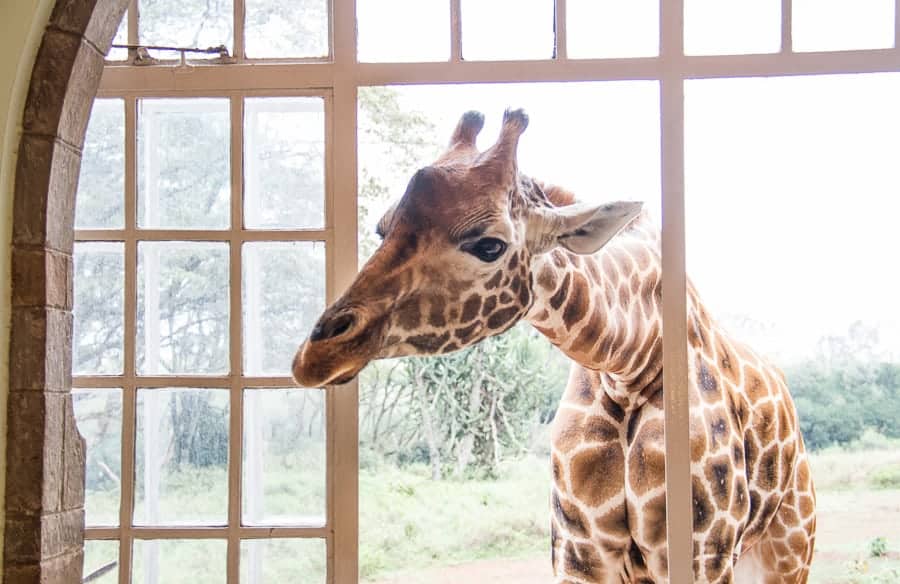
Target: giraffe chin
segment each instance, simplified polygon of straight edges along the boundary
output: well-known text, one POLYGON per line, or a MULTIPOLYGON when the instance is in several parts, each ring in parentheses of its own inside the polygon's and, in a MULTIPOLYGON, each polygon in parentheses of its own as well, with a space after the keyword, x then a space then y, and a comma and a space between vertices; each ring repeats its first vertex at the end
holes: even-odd
POLYGON ((299 385, 305 387, 322 387, 328 385, 341 385, 352 381, 369 361, 338 364, 323 351, 318 351, 319 347, 311 347, 306 344, 299 349, 293 361, 292 371, 295 382, 299 385))

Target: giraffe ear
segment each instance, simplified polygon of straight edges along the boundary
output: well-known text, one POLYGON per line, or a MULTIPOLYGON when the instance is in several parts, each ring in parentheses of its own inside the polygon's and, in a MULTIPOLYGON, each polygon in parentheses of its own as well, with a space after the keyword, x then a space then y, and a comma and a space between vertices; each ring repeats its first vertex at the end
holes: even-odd
POLYGON ((575 253, 587 255, 597 252, 611 239, 640 214, 643 202, 621 201, 601 205, 577 204, 551 209, 536 209, 529 218, 528 227, 528 242, 534 253, 543 253, 559 245, 575 253))

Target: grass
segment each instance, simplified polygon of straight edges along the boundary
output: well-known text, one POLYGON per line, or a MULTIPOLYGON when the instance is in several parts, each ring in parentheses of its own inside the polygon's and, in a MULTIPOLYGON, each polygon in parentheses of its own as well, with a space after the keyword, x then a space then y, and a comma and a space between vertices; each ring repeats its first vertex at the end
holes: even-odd
POLYGON ((896 481, 900 464, 900 441, 867 435, 858 443, 846 448, 833 447, 811 454, 812 471, 817 491, 817 545, 810 578, 810 584, 895 584, 900 582, 900 481, 896 481), (878 550, 877 557, 873 557, 872 549, 878 550))
MULTIPOLYGON (((427 570, 484 559, 511 558, 549 558, 548 495, 550 472, 546 457, 530 456, 504 464, 497 480, 432 481, 425 465, 402 468, 373 464, 360 472, 360 573, 362 582, 378 582, 390 577, 413 582, 409 576, 427 570)), ((900 463, 900 445, 894 442, 865 445, 865 450, 831 448, 810 456, 818 495, 817 551, 810 580, 811 584, 873 584, 900 583, 900 488, 895 481, 900 463)), ((264 488, 267 513, 287 514, 299 504, 307 514, 321 507, 321 471, 304 456, 306 464, 280 465, 281 471, 267 475, 264 488)), ((279 543, 260 556, 265 582, 293 581, 320 584, 324 549, 278 549, 279 543), (296 573, 299 565, 305 566, 302 578, 296 573)), ((214 502, 222 499, 226 485, 220 469, 211 469, 205 480, 173 480, 168 482, 163 497, 174 499, 166 507, 180 511, 204 497, 214 502)), ((181 545, 164 550, 164 567, 191 566, 192 583, 219 583, 224 557, 218 547, 198 554, 181 545), (209 570, 203 570, 193 561, 198 557, 209 557, 209 570)), ((86 568, 90 570, 117 558, 116 543, 90 542, 86 551, 86 568)), ((95 508, 118 507, 117 496, 111 493, 93 493, 95 508)), ((95 582, 103 584, 117 581, 114 572, 95 582)), ((242 549, 242 567, 251 560, 249 551, 242 549)), ((136 554, 135 569, 141 563, 136 554)))
POLYGON ((549 471, 546 459, 527 457, 504 465, 499 479, 491 481, 433 481, 428 478, 428 470, 425 466, 402 469, 386 467, 360 473, 360 572, 363 582, 393 573, 493 557, 513 557, 547 552, 549 537, 548 511, 549 471))

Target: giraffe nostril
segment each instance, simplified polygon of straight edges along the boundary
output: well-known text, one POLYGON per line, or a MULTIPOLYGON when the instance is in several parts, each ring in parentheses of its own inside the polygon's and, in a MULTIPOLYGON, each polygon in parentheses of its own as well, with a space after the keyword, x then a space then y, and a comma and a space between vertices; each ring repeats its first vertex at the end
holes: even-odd
POLYGON ((326 340, 337 337, 345 333, 352 328, 356 320, 353 314, 349 313, 343 313, 333 318, 317 323, 310 336, 311 341, 319 341, 326 340))

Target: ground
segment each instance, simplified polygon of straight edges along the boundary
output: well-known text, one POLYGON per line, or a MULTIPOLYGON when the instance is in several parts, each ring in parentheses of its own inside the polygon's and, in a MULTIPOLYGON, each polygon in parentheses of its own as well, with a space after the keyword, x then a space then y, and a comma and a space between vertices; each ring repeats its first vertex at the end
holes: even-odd
MULTIPOLYGON (((891 568, 900 569, 900 552, 890 551, 887 558, 879 560, 868 557, 868 544, 876 537, 880 536, 893 543, 896 550, 900 541, 900 490, 871 491, 855 490, 822 493, 819 497, 818 545, 811 582, 817 584, 849 584, 885 573, 891 568), (865 562, 866 567, 859 566, 857 574, 852 567, 856 560, 865 562)), ((469 584, 492 584, 498 582, 515 582, 519 584, 546 584, 552 580, 548 553, 528 557, 481 560, 403 574, 377 581, 377 584, 455 584, 462 582, 469 584)), ((895 581, 886 579, 885 584, 895 581)))
MULTIPOLYGON (((814 475, 818 483, 817 549, 809 584, 900 584, 900 485, 891 484, 889 488, 880 488, 871 481, 881 470, 900 466, 900 453, 896 449, 868 451, 846 451, 835 449, 813 455, 814 475), (884 557, 872 557, 873 541, 882 537, 887 548, 884 557)), ((548 551, 532 550, 512 557, 479 559, 417 569, 363 580, 364 584, 485 584, 499 582, 515 582, 519 584, 545 584, 552 581, 548 551)))

